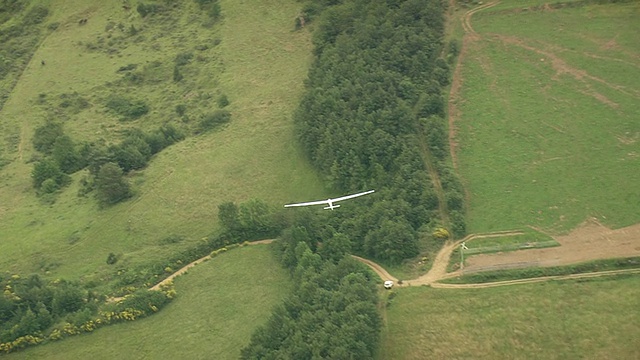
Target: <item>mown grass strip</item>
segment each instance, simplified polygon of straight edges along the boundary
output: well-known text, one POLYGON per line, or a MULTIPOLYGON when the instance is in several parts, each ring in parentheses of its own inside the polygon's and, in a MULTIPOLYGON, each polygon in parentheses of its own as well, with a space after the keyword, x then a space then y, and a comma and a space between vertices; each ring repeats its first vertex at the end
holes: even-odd
POLYGON ((631 269, 640 268, 640 257, 629 257, 631 258, 606 259, 581 263, 567 266, 545 267, 536 267, 521 269, 516 269, 478 272, 479 273, 466 274, 459 277, 449 279, 442 281, 443 283, 462 284, 483 283, 531 278, 595 272, 624 269, 631 269))

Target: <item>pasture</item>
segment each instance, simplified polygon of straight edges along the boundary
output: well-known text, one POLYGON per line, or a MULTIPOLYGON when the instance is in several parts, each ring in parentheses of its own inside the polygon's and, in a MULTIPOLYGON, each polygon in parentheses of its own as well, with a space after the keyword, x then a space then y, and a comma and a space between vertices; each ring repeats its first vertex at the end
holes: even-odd
POLYGON ((296 1, 247 3, 221 0, 222 19, 211 25, 194 1, 187 1, 171 10, 170 16, 159 14, 142 19, 134 9, 124 11, 120 3, 89 0, 62 1, 52 0, 44 3, 50 6, 51 14, 47 21, 58 24, 57 28, 43 39, 9 97, 0 115, 5 129, 12 129, 12 146, 5 146, 3 156, 10 161, 0 172, 0 254, 0 270, 10 273, 38 272, 52 277, 104 279, 103 275, 114 271, 104 262, 110 252, 119 254, 124 267, 147 263, 192 246, 217 228, 217 205, 226 201, 239 202, 258 197, 277 207, 288 201, 326 196, 325 190, 318 177, 304 159, 293 138, 292 112, 296 107, 311 58, 310 34, 306 31, 294 31, 294 21, 300 6, 296 1), (75 140, 117 142, 127 128, 153 129, 167 121, 188 127, 218 107, 215 100, 222 95, 228 96, 231 122, 220 129, 187 138, 156 155, 145 169, 129 175, 135 194, 133 199, 106 209, 99 209, 92 197, 78 197, 82 172, 73 175, 73 183, 57 195, 54 203, 44 202, 35 195, 30 176, 36 154, 31 143, 34 130, 50 117, 63 121, 66 132, 75 140), (145 101, 150 109, 148 114, 132 122, 122 122, 104 107, 105 100, 116 93, 145 101), (59 106, 61 95, 82 96, 90 105, 75 113, 59 106), (189 62, 180 68, 184 79, 179 82, 171 81, 174 63, 180 54, 192 54, 189 62), (142 83, 126 82, 120 68, 137 63, 137 70, 129 78, 142 83), (175 109, 184 104, 185 114, 181 117, 175 109), (82 17, 88 19, 84 25, 77 24, 82 17))
POLYGON ((31 348, 5 356, 8 359, 77 359, 87 357, 94 359, 141 358, 238 359, 242 347, 246 346, 254 329, 267 320, 273 307, 280 303, 290 288, 289 276, 275 259, 268 245, 258 245, 237 248, 198 265, 174 281, 178 296, 164 309, 151 317, 133 322, 108 326, 97 330, 93 333, 71 337, 61 341, 31 348))
POLYGON ((547 6, 529 9, 526 2, 503 1, 497 7, 477 12, 470 21, 477 35, 468 42, 460 70, 462 85, 457 106, 461 115, 456 119, 459 172, 469 193, 468 230, 472 233, 511 229, 531 225, 556 234, 566 233, 591 216, 613 229, 640 222, 640 126, 637 121, 640 110, 640 43, 636 40, 640 29, 640 4, 636 2, 597 5, 584 2, 581 6, 563 7, 547 6))
POLYGON ((634 359, 640 356, 637 340, 640 329, 640 315, 637 310, 640 296, 640 276, 631 276, 585 281, 565 281, 509 286, 486 289, 435 289, 427 287, 412 287, 393 290, 398 294, 384 311, 385 325, 377 359, 451 359, 462 358, 485 359, 606 359, 634 359))

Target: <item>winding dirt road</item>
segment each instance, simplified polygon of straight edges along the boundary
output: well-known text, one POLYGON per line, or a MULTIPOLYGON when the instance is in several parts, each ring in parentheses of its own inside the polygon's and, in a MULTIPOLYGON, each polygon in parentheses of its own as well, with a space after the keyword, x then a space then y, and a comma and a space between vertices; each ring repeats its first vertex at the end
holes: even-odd
POLYGON ((456 105, 460 100, 459 95, 463 81, 461 72, 463 59, 466 57, 466 53, 470 42, 478 40, 482 38, 476 33, 471 24, 471 16, 477 12, 497 5, 500 1, 494 1, 470 10, 465 13, 461 20, 465 34, 463 37, 453 74, 448 101, 448 124, 449 130, 448 137, 450 148, 450 154, 454 169, 458 168, 456 149, 457 145, 456 138, 456 129, 455 124, 460 112, 456 105))
MULTIPOLYGON (((446 269, 453 251, 460 243, 482 238, 518 235, 523 233, 518 231, 504 231, 484 234, 472 234, 460 240, 452 242, 447 242, 439 252, 430 271, 426 274, 415 279, 399 281, 378 264, 370 260, 356 256, 352 256, 370 267, 383 281, 392 280, 398 287, 427 285, 436 288, 461 289, 484 288, 533 283, 546 281, 559 280, 581 279, 626 274, 640 274, 640 269, 626 269, 566 275, 550 276, 513 280, 501 281, 486 283, 464 284, 445 284, 437 282, 442 280, 463 275, 466 272, 458 270, 447 274, 446 269)), ((535 249, 505 253, 510 254, 518 252, 526 252, 535 251, 535 249)), ((606 258, 606 256, 599 258, 606 258)))

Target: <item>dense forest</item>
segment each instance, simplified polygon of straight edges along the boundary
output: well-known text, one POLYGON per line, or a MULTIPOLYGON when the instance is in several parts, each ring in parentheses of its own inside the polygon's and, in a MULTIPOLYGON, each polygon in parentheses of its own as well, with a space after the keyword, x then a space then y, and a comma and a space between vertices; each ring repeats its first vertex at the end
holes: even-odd
MULTIPOLYGON (((418 254, 419 232, 449 225, 455 237, 463 236, 465 231, 461 185, 447 165, 448 148, 443 90, 449 81, 448 49, 443 42, 445 2, 429 0, 383 1, 373 2, 353 0, 326 7, 318 17, 314 33, 315 59, 306 83, 307 90, 295 116, 299 139, 312 162, 335 188, 347 192, 376 188, 376 194, 366 208, 359 208, 356 213, 342 211, 337 229, 351 240, 355 252, 393 264, 418 254), (435 189, 433 176, 438 176, 443 189, 435 189)), ((321 7, 316 3, 306 7, 308 13, 317 15, 321 7)))

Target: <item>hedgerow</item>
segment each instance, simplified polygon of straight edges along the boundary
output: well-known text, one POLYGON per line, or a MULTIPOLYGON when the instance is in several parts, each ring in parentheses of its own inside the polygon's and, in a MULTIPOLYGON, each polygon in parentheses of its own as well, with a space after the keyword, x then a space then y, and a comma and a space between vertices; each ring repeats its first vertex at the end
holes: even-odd
POLYGON ((127 296, 119 302, 102 305, 99 310, 96 300, 102 300, 103 297, 97 298, 87 291, 76 285, 62 281, 55 281, 51 284, 45 284, 35 275, 22 282, 20 276, 15 276, 4 282, 4 296, 0 302, 0 316, 2 321, 0 343, 0 353, 8 353, 17 351, 26 347, 63 339, 67 337, 91 332, 100 327, 120 322, 136 320, 150 315, 160 310, 174 298, 176 294, 171 281, 162 286, 160 291, 141 290, 127 296), (12 336, 16 328, 20 329, 29 325, 28 333, 22 333, 18 336, 12 336), (36 312, 30 311, 32 304, 35 300, 39 306, 40 310, 36 312), (48 319, 47 324, 56 324, 52 326, 36 326, 42 323, 43 319, 48 319), (80 312, 86 313, 82 322, 76 321, 80 312), (62 309, 57 309, 55 301, 62 302, 62 309), (43 305, 49 297, 52 297, 51 305, 43 305), (15 287, 17 291, 24 299, 14 292, 15 287), (29 311, 19 310, 26 307, 29 311), (61 294, 65 294, 61 301, 61 294), (76 315, 71 318, 67 315, 76 315))

